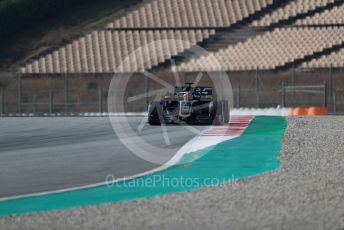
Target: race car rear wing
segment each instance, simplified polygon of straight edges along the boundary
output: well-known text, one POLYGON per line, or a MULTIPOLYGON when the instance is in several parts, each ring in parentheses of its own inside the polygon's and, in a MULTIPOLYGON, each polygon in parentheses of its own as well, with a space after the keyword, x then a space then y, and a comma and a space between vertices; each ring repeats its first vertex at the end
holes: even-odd
POLYGON ((211 87, 195 87, 194 90, 195 93, 200 93, 200 94, 205 96, 209 96, 213 95, 213 88, 211 87))
POLYGON ((187 86, 182 86, 184 87, 175 87, 175 93, 177 94, 183 92, 189 92, 190 90, 194 93, 198 93, 202 95, 213 95, 213 87, 196 87, 192 88, 187 86))

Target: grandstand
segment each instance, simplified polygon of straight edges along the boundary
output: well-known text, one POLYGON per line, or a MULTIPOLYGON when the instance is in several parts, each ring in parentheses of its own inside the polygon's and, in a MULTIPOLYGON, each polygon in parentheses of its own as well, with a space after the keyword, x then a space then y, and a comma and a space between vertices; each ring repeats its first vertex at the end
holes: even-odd
POLYGON ((142 72, 172 57, 198 43, 216 32, 213 30, 193 30, 132 30, 112 31, 110 30, 96 31, 81 37, 73 42, 31 62, 20 70, 22 74, 50 74, 77 73, 81 74, 94 73, 136 72, 142 72), (139 56, 135 57, 130 66, 122 66, 121 64, 126 58, 126 57, 139 48, 158 40, 166 40, 167 42, 167 50, 157 49, 150 52, 146 52, 139 56), (188 43, 177 43, 167 41, 174 39, 188 41, 188 43))
POLYGON ((343 2, 340 0, 296 0, 292 1, 285 1, 286 3, 285 5, 265 16, 259 20, 255 20, 252 24, 252 26, 259 27, 264 27, 268 26, 293 19, 315 12, 330 7, 336 3, 343 2))
POLYGON ((306 18, 297 20, 296 24, 299 25, 343 25, 344 23, 344 5, 339 5, 341 6, 336 6, 331 9, 327 10, 323 11, 325 12, 318 13, 313 16, 309 16, 306 18))
POLYGON ((269 70, 284 66, 289 63, 302 59, 313 54, 343 43, 344 43, 344 27, 331 27, 327 28, 297 28, 277 29, 272 32, 268 32, 261 36, 258 36, 253 39, 249 39, 245 42, 227 48, 215 53, 211 53, 208 57, 203 57, 197 60, 192 60, 179 66, 180 70, 189 72, 200 71, 216 71, 216 66, 212 65, 212 60, 218 60, 225 71, 236 71, 244 70, 248 71, 257 69, 264 70, 269 70))
POLYGON ((344 67, 344 48, 343 48, 336 52, 332 52, 331 54, 322 56, 319 58, 311 60, 313 61, 303 63, 302 66, 304 68, 339 68, 344 67))
POLYGON ((213 28, 228 27, 244 19, 249 17, 265 8, 273 3, 273 0, 211 0, 156 0, 144 5, 144 6, 137 10, 133 11, 109 24, 107 28, 176 28, 205 28, 209 27, 213 28))
MULTIPOLYGON (((344 84, 340 80, 341 70, 344 66, 344 0, 222 0, 146 0, 119 17, 112 18, 96 30, 84 33, 74 40, 30 59, 19 68, 18 73, 21 78, 47 76, 79 77, 92 76, 96 79, 101 76, 110 76, 114 73, 134 73, 142 78, 135 81, 137 85, 147 84, 143 72, 148 71, 157 72, 161 78, 171 78, 170 67, 171 59, 177 60, 177 70, 185 73, 191 81, 199 71, 227 71, 236 90, 235 95, 237 97, 244 93, 245 100, 236 99, 238 106, 272 106, 281 105, 281 85, 310 84, 322 84, 326 82, 329 88, 327 102, 332 105, 336 103, 332 97, 335 86, 344 88, 344 84), (186 40, 189 45, 171 42, 167 48, 153 50, 147 54, 140 53, 136 56, 131 57, 132 65, 118 68, 125 57, 143 45, 166 39, 186 40), (181 58, 193 45, 198 45, 209 51, 207 55, 199 57, 181 58)), ((299 97, 310 99, 301 103, 308 104, 316 103, 313 96, 303 95, 299 97)), ((294 96, 291 105, 300 103, 294 96)))

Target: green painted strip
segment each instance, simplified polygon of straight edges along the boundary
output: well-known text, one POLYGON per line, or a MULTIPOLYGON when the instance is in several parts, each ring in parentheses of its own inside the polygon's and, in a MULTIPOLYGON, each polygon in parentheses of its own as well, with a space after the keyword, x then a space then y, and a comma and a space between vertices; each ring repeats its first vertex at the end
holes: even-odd
POLYGON ((177 165, 166 170, 139 178, 118 183, 111 187, 103 186, 87 189, 43 196, 23 198, 0 202, 0 216, 15 215, 34 212, 57 210, 82 206, 99 204, 110 202, 116 202, 148 197, 190 190, 213 185, 244 177, 256 175, 273 170, 279 167, 278 155, 281 148, 286 125, 286 120, 282 117, 265 117, 261 116, 254 119, 242 136, 222 143, 217 146, 204 156, 189 165, 177 165))

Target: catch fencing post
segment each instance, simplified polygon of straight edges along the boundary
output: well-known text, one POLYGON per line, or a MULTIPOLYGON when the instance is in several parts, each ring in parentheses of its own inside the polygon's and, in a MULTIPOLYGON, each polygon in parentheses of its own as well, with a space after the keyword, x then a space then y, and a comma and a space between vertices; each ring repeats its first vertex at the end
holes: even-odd
POLYGON ((68 79, 67 74, 65 74, 64 79, 64 89, 65 93, 64 91, 65 96, 64 94, 65 98, 65 104, 66 110, 65 112, 69 111, 68 110, 68 79))
POLYGON ((241 87, 240 89, 240 84, 238 84, 237 89, 237 108, 240 108, 240 102, 241 104, 240 99, 240 93, 241 87))
POLYGON ((49 113, 52 114, 53 112, 53 94, 52 90, 49 90, 49 113))
POLYGON ((334 93, 333 78, 333 71, 332 64, 330 65, 329 74, 329 94, 331 103, 332 103, 333 109, 334 111, 334 103, 335 105, 334 97, 334 93))
POLYGON ((37 96, 35 93, 32 97, 32 111, 35 115, 36 114, 37 108, 37 96))
POLYGON ((260 92, 259 83, 259 74, 258 70, 259 71, 257 67, 256 74, 256 108, 259 108, 260 106, 260 94, 259 90, 260 92))
POLYGON ((334 86, 333 93, 333 103, 334 101, 333 106, 333 111, 334 115, 337 115, 336 100, 336 89, 334 86))
POLYGON ((295 66, 293 63, 292 72, 292 87, 293 85, 292 94, 293 105, 294 107, 296 103, 295 100, 295 88, 294 90, 295 84, 295 66))
POLYGON ((101 87, 99 87, 98 98, 98 109, 99 113, 102 113, 102 91, 101 87))
POLYGON ((328 83, 324 82, 324 87, 323 91, 324 89, 323 94, 324 92, 323 105, 325 107, 327 107, 327 84, 328 83))
POLYGON ((285 90, 284 83, 282 80, 282 86, 281 90, 282 94, 282 106, 284 109, 285 105, 285 90))
POLYGON ((17 112, 20 113, 21 113, 21 76, 19 72, 17 75, 17 112))
POLYGON ((145 89, 144 88, 145 93, 145 97, 144 101, 145 99, 144 104, 145 108, 143 109, 147 110, 148 108, 149 100, 148 102, 149 97, 148 99, 149 85, 149 80, 148 76, 144 76, 144 81, 145 81, 144 85, 145 89))
POLYGON ((3 88, 0 88, 0 98, 1 96, 0 101, 0 115, 2 118, 4 111, 4 92, 3 88))

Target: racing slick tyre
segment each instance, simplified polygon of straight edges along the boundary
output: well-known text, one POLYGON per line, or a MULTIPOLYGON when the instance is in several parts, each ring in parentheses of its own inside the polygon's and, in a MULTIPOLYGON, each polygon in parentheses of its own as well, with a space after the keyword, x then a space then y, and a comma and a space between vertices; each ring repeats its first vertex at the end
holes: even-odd
POLYGON ((224 100, 219 100, 221 101, 217 101, 213 104, 217 105, 215 106, 216 110, 216 113, 213 124, 216 125, 220 125, 227 124, 229 121, 229 110, 228 101, 224 100))
POLYGON ((148 115, 148 123, 151 125, 160 125, 164 122, 163 113, 163 106, 159 103, 161 102, 153 102, 149 104, 148 115))

